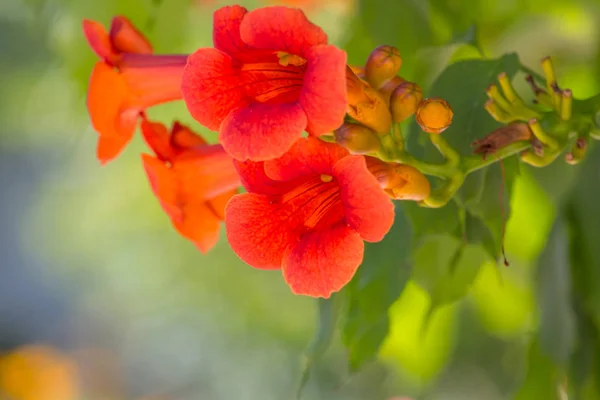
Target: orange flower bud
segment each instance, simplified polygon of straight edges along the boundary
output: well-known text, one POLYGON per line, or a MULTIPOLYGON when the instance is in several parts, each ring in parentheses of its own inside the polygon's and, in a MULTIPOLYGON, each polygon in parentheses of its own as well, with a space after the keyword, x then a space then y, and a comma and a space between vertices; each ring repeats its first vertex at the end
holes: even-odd
POLYGON ((407 81, 403 77, 395 76, 384 84, 383 86, 378 89, 378 91, 381 95, 388 106, 389 106, 390 102, 391 93, 402 83, 407 81))
POLYGON ((452 121, 453 116, 453 112, 448 102, 441 98, 430 98, 422 101, 419 105, 416 112, 416 119, 421 128, 425 132, 430 133, 439 134, 449 127, 452 121))
POLYGON ((412 82, 406 81, 399 84, 393 91, 389 101, 392 117, 394 122, 398 123, 403 121, 415 113, 419 104, 422 99, 422 90, 418 84, 412 82))
POLYGON ((431 191, 431 186, 429 181, 420 171, 413 167, 408 165, 396 163, 390 163, 382 161, 374 157, 366 156, 367 166, 369 170, 376 178, 383 189, 390 198, 398 200, 407 200, 420 201, 428 197, 431 191))
POLYGON ((364 154, 377 151, 381 144, 379 138, 375 132, 369 128, 359 124, 351 123, 346 123, 334 131, 335 138, 335 142, 347 148, 351 153, 358 154, 364 154))
POLYGON ((347 81, 348 103, 347 113, 356 121, 378 133, 385 133, 389 132, 391 125, 391 117, 389 109, 382 97, 379 93, 365 82, 358 78, 354 72, 348 66, 347 71, 347 81))
POLYGON ((386 45, 382 45, 373 50, 370 55, 365 66, 365 75, 366 79, 372 87, 378 89, 397 74, 402 64, 402 60, 398 49, 394 47, 386 45))

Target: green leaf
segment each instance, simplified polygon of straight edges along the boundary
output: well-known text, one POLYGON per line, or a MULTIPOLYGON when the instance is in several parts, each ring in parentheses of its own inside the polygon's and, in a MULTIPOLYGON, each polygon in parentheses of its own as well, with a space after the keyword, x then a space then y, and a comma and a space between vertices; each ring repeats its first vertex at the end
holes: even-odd
MULTIPOLYGON (((487 97, 485 90, 490 84, 495 82, 498 74, 504 72, 512 79, 520 67, 519 59, 516 54, 512 53, 496 59, 481 60, 477 59, 463 60, 450 65, 438 77, 426 94, 426 97, 441 97, 448 101, 454 111, 454 117, 451 125, 443 134, 446 140, 463 155, 472 155, 471 143, 489 133, 501 125, 490 117, 484 108, 487 97)), ((419 136, 426 135, 421 133, 418 124, 414 123, 410 126, 409 141, 409 149, 419 146, 419 136)), ((430 143, 422 141, 426 145, 422 156, 433 162, 437 156, 436 151, 430 143)))
POLYGON ((572 383, 573 398, 600 399, 600 247, 597 242, 600 235, 600 227, 598 223, 598 199, 600 195, 600 148, 596 148, 587 158, 580 169, 578 183, 572 186, 565 207, 570 227, 570 243, 572 290, 572 299, 576 314, 578 339, 576 343, 576 348, 570 363, 569 376, 572 383))
POLYGON ((452 202, 443 207, 434 209, 421 207, 413 202, 406 202, 403 206, 406 216, 413 228, 414 234, 415 246, 421 238, 429 235, 449 233, 454 233, 459 231, 460 225, 460 217, 458 205, 452 202))
POLYGON ((515 395, 514 400, 530 400, 534 399, 553 400, 561 400, 559 396, 559 390, 560 377, 558 369, 551 359, 541 351, 538 341, 534 340, 530 346, 528 358, 528 369, 523 384, 515 395))
POLYGON ((414 75, 427 67, 427 63, 422 63, 417 60, 417 51, 432 44, 431 26, 428 2, 409 0, 396 0, 392 2, 385 0, 371 0, 367 1, 360 1, 356 17, 347 30, 350 34, 343 47, 348 50, 349 64, 364 65, 370 52, 376 47, 383 44, 392 45, 399 49, 404 61, 401 71, 401 76, 409 76, 415 79, 414 75))
POLYGON ((567 363, 573 351, 576 332, 574 314, 571 302, 571 282, 569 256, 568 251, 569 245, 567 233, 567 227, 562 217, 558 217, 551 232, 548 242, 538 261, 536 277, 537 289, 537 298, 540 309, 539 337, 541 350, 546 354, 550 356, 556 365, 562 366, 567 363))
POLYGON ((589 154, 581 170, 578 184, 571 190, 570 199, 566 205, 571 227, 572 259, 573 266, 572 270, 574 283, 577 295, 581 298, 586 311, 593 317, 596 328, 600 331, 600 246, 598 241, 600 237, 600 224, 598 220, 598 207, 600 196, 600 148, 596 147, 593 152, 589 154))
POLYGON ((538 168, 530 166, 525 166, 529 171, 537 183, 552 200, 557 204, 561 204, 570 198, 570 194, 577 182, 580 175, 581 166, 572 166, 565 164, 560 158, 544 168, 538 168))
POLYGON ((396 204, 396 216, 394 225, 383 241, 376 243, 367 243, 363 263, 352 280, 347 286, 345 290, 348 300, 348 313, 343 328, 343 341, 348 350, 350 368, 355 371, 363 364, 376 356, 380 346, 387 334, 389 322, 388 309, 399 296, 410 276, 410 266, 408 262, 411 246, 412 229, 403 212, 404 205, 396 204))
POLYGON ((489 229, 480 218, 474 216, 470 213, 467 212, 465 219, 465 233, 468 243, 481 244, 492 260, 496 261, 497 259, 498 253, 494 237, 489 229))
POLYGON ((569 370, 569 390, 571 398, 580 399, 600 399, 600 335, 593 323, 593 321, 583 307, 577 295, 574 299, 574 307, 576 311, 577 331, 577 336, 576 347, 570 361, 569 370))
POLYGON ((414 263, 413 278, 415 282, 428 291, 431 297, 433 308, 453 302, 465 296, 476 277, 482 264, 487 260, 487 255, 481 246, 464 242, 450 235, 432 235, 424 238, 414 254, 414 263))
POLYGON ((317 328, 311 344, 306 352, 304 364, 297 392, 297 399, 301 399, 303 390, 310 378, 310 374, 315 363, 321 359, 329 347, 334 336, 339 314, 341 303, 341 297, 339 293, 335 293, 328 299, 317 299, 318 309, 318 315, 317 328))
POLYGON ((399 48, 402 54, 410 55, 417 49, 431 43, 431 34, 429 20, 429 6, 426 2, 410 0, 396 0, 392 2, 385 0, 360 1, 358 13, 368 33, 377 43, 393 45, 399 48))
POLYGON ((462 207, 466 207, 469 205, 478 203, 483 195, 485 184, 484 186, 487 169, 482 169, 469 174, 460 188, 455 195, 454 198, 462 207))
POLYGON ((486 168, 483 183, 483 191, 477 202, 471 200, 465 204, 468 211, 474 216, 480 219, 487 226, 493 237, 495 245, 494 259, 500 252, 502 247, 504 227, 510 215, 510 200, 515 179, 519 173, 520 163, 518 158, 511 157, 503 160, 502 163, 495 164, 486 168))

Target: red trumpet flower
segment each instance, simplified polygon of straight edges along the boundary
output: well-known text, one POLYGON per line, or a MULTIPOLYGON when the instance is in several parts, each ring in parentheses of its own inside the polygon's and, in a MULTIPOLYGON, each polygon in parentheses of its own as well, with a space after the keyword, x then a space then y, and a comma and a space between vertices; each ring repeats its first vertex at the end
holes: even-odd
POLYGON ((143 35, 124 17, 115 17, 112 22, 109 34, 102 25, 94 21, 83 20, 83 30, 90 46, 102 60, 96 63, 91 74, 87 98, 87 105, 93 127, 99 134, 97 157, 103 164, 115 158, 132 138, 140 115, 148 107, 181 98, 181 77, 187 59, 187 55, 152 55, 152 47, 143 35))
POLYGON ((363 260, 364 241, 375 242, 380 241, 391 227, 394 217, 394 209, 391 201, 380 187, 377 180, 368 170, 363 156, 351 155, 341 146, 310 137, 297 140, 290 150, 280 158, 263 162, 235 162, 243 184, 248 192, 232 198, 226 208, 226 227, 229 243, 239 257, 253 267, 264 269, 282 269, 284 278, 294 293, 326 298, 343 287, 352 277, 363 260))
POLYGON ((181 235, 190 240, 205 254, 218 242, 220 223, 224 218, 224 209, 230 198, 237 193, 240 181, 231 158, 220 145, 210 145, 187 127, 175 122, 170 133, 163 124, 150 122, 144 119, 142 123, 142 132, 145 140, 157 156, 142 154, 143 162, 154 193, 175 227, 181 235))
POLYGON ((187 107, 195 119, 210 129, 219 131, 219 139, 226 151, 236 159, 260 161, 275 158, 284 154, 305 130, 314 137, 329 132, 343 124, 347 104, 346 81, 346 53, 327 43, 327 36, 321 29, 309 22, 301 10, 277 6, 260 8, 249 12, 241 6, 229 6, 217 10, 214 15, 213 40, 215 48, 201 48, 191 55, 184 72, 182 90, 187 107))

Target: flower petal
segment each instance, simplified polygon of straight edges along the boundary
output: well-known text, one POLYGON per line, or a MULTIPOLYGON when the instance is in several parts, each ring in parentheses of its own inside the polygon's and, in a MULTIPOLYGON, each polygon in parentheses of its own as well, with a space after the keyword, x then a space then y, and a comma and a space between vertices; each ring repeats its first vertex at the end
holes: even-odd
POLYGON ((160 201, 166 213, 174 220, 180 221, 184 218, 178 205, 178 183, 175 178, 172 170, 166 166, 164 162, 155 157, 148 154, 142 154, 143 165, 149 180, 153 192, 160 201))
POLYGON ((329 298, 332 293, 338 291, 350 281, 363 260, 364 252, 364 243, 360 236, 345 224, 339 224, 327 230, 310 232, 303 237, 301 241, 286 253, 282 267, 284 278, 294 293, 308 296, 329 298))
POLYGON ((304 85, 300 94, 299 101, 307 115, 308 123, 307 132, 316 136, 330 132, 342 125, 346 113, 347 101, 346 74, 346 52, 329 45, 312 47, 306 52, 307 68, 304 78, 304 85))
POLYGON ((118 16, 113 18, 109 35, 111 42, 115 50, 125 53, 148 54, 152 54, 152 45, 140 31, 125 17, 122 16, 118 16))
POLYGON ((195 204, 189 204, 185 206, 185 213, 186 217, 182 223, 173 224, 180 234, 193 242, 200 251, 205 254, 215 246, 219 239, 219 235, 221 220, 215 215, 213 210, 205 203, 199 203, 195 204))
POLYGON ((217 242, 219 237, 220 217, 209 203, 201 196, 197 196, 193 191, 186 191, 179 178, 174 171, 170 169, 160 160, 147 154, 143 154, 143 163, 153 191, 165 212, 170 218, 173 225, 180 234, 191 241, 204 253, 211 249, 217 242))
POLYGON ((238 189, 233 190, 229 191, 219 195, 207 201, 206 205, 207 204, 218 218, 223 221, 225 220, 225 209, 229 201, 234 195, 238 194, 238 189))
POLYGON ((218 9, 213 15, 213 42, 215 48, 242 62, 257 62, 264 60, 277 61, 277 56, 271 52, 267 52, 252 48, 243 41, 240 35, 240 25, 244 17, 248 12, 246 8, 237 5, 227 6, 218 9))
POLYGON ((368 170, 363 156, 351 156, 341 159, 334 167, 334 176, 339 184, 345 212, 346 222, 352 228, 367 242, 376 242, 382 240, 392 226, 394 219, 394 207, 390 199, 380 187, 377 180, 368 170))
POLYGON ((148 145, 160 160, 165 161, 171 161, 175 156, 175 152, 171 145, 171 136, 166 127, 161 123, 150 122, 144 118, 142 121, 141 128, 143 137, 148 145))
POLYGON ((269 197, 252 193, 244 193, 233 197, 227 205, 225 223, 228 240, 233 251, 244 261, 255 268, 266 269, 280 269, 284 254, 288 248, 295 244, 297 240, 297 234, 290 230, 288 225, 289 213, 286 209, 276 204, 271 204, 269 197))
POLYGON ((102 62, 97 62, 92 72, 87 95, 87 106, 93 127, 100 134, 100 140, 98 148, 98 158, 104 163, 114 158, 130 140, 133 135, 140 110, 132 109, 122 112, 121 108, 128 95, 128 87, 118 72, 102 62))
POLYGON ((221 126, 219 140, 227 152, 237 160, 246 160, 261 161, 281 156, 292 146, 296 139, 300 137, 307 123, 305 113, 298 104, 262 104, 258 103, 234 110, 226 117, 221 126))
POLYGON ((208 48, 203 48, 190 55, 183 73, 181 90, 187 107, 193 117, 203 125, 212 130, 218 130, 226 116, 235 108, 247 106, 251 101, 244 92, 238 69, 234 68, 234 60, 226 54, 216 49, 208 48))
POLYGON ((247 13, 242 20, 240 27, 241 39, 250 46, 259 49, 286 52, 304 57, 306 52, 310 47, 327 43, 327 36, 323 30, 309 21, 301 10, 280 6, 270 6, 256 9, 247 13))
POLYGON ((101 23, 95 21, 84 19, 82 23, 83 31, 85 37, 92 50, 103 60, 110 60, 116 56, 115 52, 110 41, 109 36, 104 27, 101 23))
POLYGON ((96 154, 99 161, 103 165, 117 157, 129 142, 131 138, 126 138, 118 136, 106 136, 100 135, 98 139, 96 154))
POLYGON ((248 192, 267 195, 279 195, 284 193, 293 187, 285 183, 274 180, 265 174, 264 166, 264 162, 242 161, 234 160, 234 164, 239 175, 242 184, 248 192))
POLYGON ((240 180, 231 158, 223 149, 221 145, 207 145, 191 149, 187 151, 179 153, 176 158, 172 161, 172 169, 181 185, 185 187, 181 188, 186 194, 193 193, 195 197, 200 197, 204 199, 210 199, 224 192, 238 188, 240 185, 240 180))
POLYGON ((172 146, 180 150, 186 149, 190 149, 194 147, 205 145, 207 144, 206 140, 201 136, 192 131, 190 128, 176 121, 173 125, 171 133, 171 137, 170 141, 172 146))
POLYGON ((290 149, 281 157, 271 160, 265 162, 265 172, 267 176, 275 180, 286 181, 310 174, 324 174, 331 175, 334 165, 344 157, 348 156, 349 152, 343 147, 334 143, 328 143, 313 137, 298 139, 290 149))

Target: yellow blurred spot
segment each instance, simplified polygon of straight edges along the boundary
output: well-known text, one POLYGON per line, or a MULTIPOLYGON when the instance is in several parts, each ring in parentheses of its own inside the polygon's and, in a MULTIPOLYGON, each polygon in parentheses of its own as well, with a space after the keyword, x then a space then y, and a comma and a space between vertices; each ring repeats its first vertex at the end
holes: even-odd
MULTIPOLYGON (((505 273, 500 280, 498 266, 489 262, 483 265, 472 288, 472 295, 477 312, 484 327, 489 331, 503 337, 509 337, 521 334, 530 328, 534 306, 533 292, 528 282, 519 283, 515 277, 505 273)), ((521 266, 514 264, 510 268, 516 268, 521 266)))
POLYGON ((542 250, 546 242, 548 233, 554 220, 555 210, 549 198, 539 186, 528 171, 524 168, 514 184, 511 205, 511 217, 507 223, 505 247, 510 254, 526 261, 534 260, 542 250))
POLYGON ((76 365, 73 361, 56 350, 49 347, 32 345, 23 347, 0 358, 0 393, 6 393, 12 400, 76 400, 78 395, 78 377, 76 365))
POLYGON ((322 181, 323 182, 328 183, 332 181, 333 179, 334 178, 330 175, 322 174, 320 177, 320 178, 322 181))
POLYGON ((303 58, 299 56, 291 54, 284 52, 277 52, 277 55, 279 59, 279 64, 283 66, 287 66, 291 65, 296 66, 300 66, 306 63, 307 61, 303 58))
POLYGON ((412 282, 409 282, 401 296, 390 309, 389 313, 391 321, 389 333, 381 349, 380 354, 382 358, 389 361, 397 366, 410 377, 423 384, 432 379, 441 369, 449 358, 452 345, 454 341, 454 329, 455 306, 446 306, 434 311, 429 320, 426 331, 423 327, 430 303, 429 295, 422 289, 412 282))

